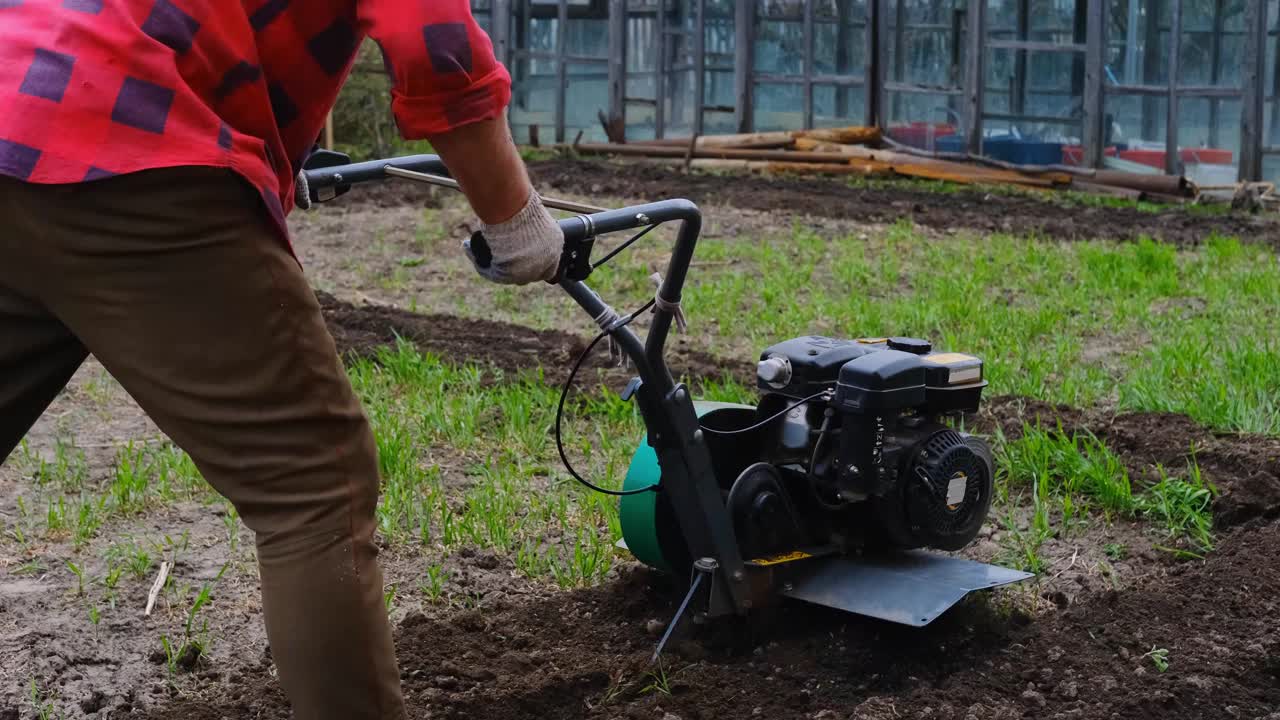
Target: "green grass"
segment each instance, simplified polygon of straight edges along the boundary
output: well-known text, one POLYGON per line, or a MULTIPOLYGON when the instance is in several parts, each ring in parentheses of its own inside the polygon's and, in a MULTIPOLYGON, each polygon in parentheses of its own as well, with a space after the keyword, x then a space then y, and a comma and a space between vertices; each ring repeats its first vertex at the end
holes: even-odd
MULTIPOLYGON (((383 485, 377 520, 380 531, 391 542, 416 545, 426 553, 448 553, 465 546, 487 549, 509 559, 522 574, 567 588, 595 583, 605 576, 619 558, 614 545, 620 534, 616 499, 587 491, 569 479, 561 467, 552 435, 558 392, 535 373, 509 377, 472 366, 451 365, 432 355, 421 354, 407 343, 382 352, 375 360, 353 363, 349 373, 371 419, 378 446, 383 485)), ((612 393, 587 392, 570 403, 565 430, 566 447, 581 474, 606 487, 618 487, 644 430, 635 408, 612 393)), ((442 597, 446 577, 439 568, 429 574, 422 592, 433 600, 442 597)), ((718 399, 738 399, 745 391, 730 384, 709 385, 707 394, 718 399)))
MULTIPOLYGON (((567 479, 558 462, 551 431, 558 392, 534 372, 512 377, 471 366, 455 366, 404 343, 370 361, 356 362, 349 371, 372 419, 385 484, 377 518, 381 531, 391 542, 418 547, 427 557, 446 555, 465 546, 490 550, 509 560, 522 575, 569 588, 592 584, 604 578, 619 558, 613 543, 620 537, 616 499, 586 491, 567 479)), ((1210 506, 1213 494, 1193 463, 1182 476, 1168 476, 1150 487, 1135 487, 1122 460, 1097 437, 1028 425, 1017 439, 995 438, 998 473, 994 519, 1004 525, 1005 549, 1012 563, 1037 572, 1047 569, 1042 546, 1052 538, 1071 534, 1096 521, 1145 520, 1173 550, 1196 554, 1212 549, 1210 506), (1029 520, 1017 509, 1030 504, 1029 520)), ((607 487, 617 487, 643 430, 635 408, 610 393, 592 391, 579 395, 571 404, 566 446, 581 472, 607 487)), ((447 577, 440 562, 431 562, 418 587, 429 603, 447 596, 447 577)), ((704 387, 705 397, 749 402, 751 391, 729 383, 704 387)), ((1113 560, 1124 556, 1123 547, 1106 552, 1113 560)))
MULTIPOLYGON (((1057 242, 1004 235, 929 237, 904 220, 867 240, 819 234, 802 225, 769 237, 708 238, 701 241, 684 295, 693 334, 692 345, 728 357, 751 356, 779 340, 811 333, 856 337, 901 334, 926 337, 941 348, 977 354, 984 359, 992 394, 1025 396, 1080 406, 1113 403, 1124 409, 1183 413, 1214 429, 1280 434, 1280 362, 1280 314, 1260 310, 1280 306, 1280 264, 1269 248, 1213 236, 1200 248, 1180 250, 1159 242, 1057 242)), ((669 245, 656 240, 622 256, 592 276, 592 284, 618 308, 637 305, 653 293, 647 277, 669 245)), ((574 311, 555 293, 521 293, 511 290, 492 307, 458 309, 462 314, 484 312, 522 323, 546 324, 543 318, 563 318, 574 311)))
POLYGON ((1087 514, 1094 505, 1107 515, 1133 516, 1135 501, 1128 472, 1119 457, 1091 434, 1068 435, 1060 429, 1050 430, 1026 425, 1021 436, 1013 442, 998 436, 996 446, 999 471, 998 481, 1005 486, 1030 482, 1043 482, 1049 494, 1055 497, 1073 498, 1073 514, 1087 514))
POLYGON ((18 519, 6 527, 6 533, 25 547, 33 536, 54 541, 70 540, 77 551, 85 549, 109 520, 135 516, 180 500, 213 501, 217 496, 204 481, 189 456, 168 442, 128 442, 117 450, 114 464, 105 478, 91 478, 85 454, 71 438, 59 436, 54 443, 52 460, 32 451, 25 440, 16 453, 16 467, 33 479, 33 495, 17 497, 18 519))
POLYGON ((1193 553, 1183 548, 1171 548, 1176 554, 1196 556, 1213 550, 1212 516, 1210 509, 1217 492, 1215 488, 1204 480, 1197 465, 1192 463, 1185 478, 1170 477, 1163 468, 1159 468, 1161 479, 1137 499, 1136 508, 1146 517, 1162 525, 1170 539, 1186 539, 1192 547, 1193 553))
MULTIPOLYGON (((1039 426, 1024 426, 1021 436, 1014 441, 997 435, 995 447, 997 466, 995 514, 1006 531, 1005 554, 1010 561, 1029 571, 1040 572, 1046 567, 1040 549, 1049 538, 1068 534, 1096 518, 1109 523, 1118 519, 1146 521, 1164 544, 1156 546, 1180 556, 1199 557, 1213 549, 1211 505, 1217 491, 1202 478, 1198 465, 1191 461, 1183 476, 1172 476, 1159 467, 1160 482, 1135 489, 1123 461, 1108 447, 1091 434, 1067 434, 1060 428, 1045 429, 1039 426), (1019 520, 1016 509, 1029 500, 1033 515, 1025 528, 1019 520)), ((1112 543, 1102 549, 1109 559, 1120 560, 1128 553, 1124 546, 1112 543)))
POLYGON ((65 713, 59 706, 60 697, 54 690, 42 688, 33 675, 29 681, 27 689, 27 700, 29 708, 32 714, 29 716, 37 720, 60 720, 66 717, 65 713))

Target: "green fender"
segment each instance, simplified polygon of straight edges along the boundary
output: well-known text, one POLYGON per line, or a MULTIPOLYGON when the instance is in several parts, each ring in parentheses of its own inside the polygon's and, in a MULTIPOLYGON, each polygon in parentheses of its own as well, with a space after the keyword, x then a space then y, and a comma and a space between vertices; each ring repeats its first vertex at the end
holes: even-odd
MULTIPOLYGON (((668 572, 673 570, 661 550, 656 516, 659 493, 646 492, 622 497, 620 503, 620 519, 623 538, 628 549, 638 560, 651 567, 668 572)), ((661 472, 656 453, 646 436, 635 452, 624 481, 623 490, 633 490, 660 484, 661 472)), ((742 409, 753 410, 752 406, 733 403, 705 401, 695 401, 695 411, 699 417, 720 409, 742 409)))

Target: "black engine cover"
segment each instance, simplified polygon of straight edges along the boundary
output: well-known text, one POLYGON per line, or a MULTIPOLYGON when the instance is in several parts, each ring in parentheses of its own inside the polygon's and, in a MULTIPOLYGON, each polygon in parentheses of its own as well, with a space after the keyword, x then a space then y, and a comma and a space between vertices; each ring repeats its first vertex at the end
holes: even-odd
POLYGON ((942 550, 960 550, 975 538, 985 520, 992 497, 994 468, 991 454, 985 443, 975 437, 966 437, 951 429, 941 429, 917 445, 903 460, 898 482, 884 496, 871 498, 886 538, 894 545, 903 548, 931 547, 942 550))
POLYGON ((774 385, 760 380, 759 386, 762 391, 797 398, 807 397, 835 386, 841 367, 851 360, 873 352, 875 348, 861 342, 817 336, 807 336, 789 340, 772 346, 762 352, 760 359, 784 358, 790 363, 791 373, 786 383, 774 385))

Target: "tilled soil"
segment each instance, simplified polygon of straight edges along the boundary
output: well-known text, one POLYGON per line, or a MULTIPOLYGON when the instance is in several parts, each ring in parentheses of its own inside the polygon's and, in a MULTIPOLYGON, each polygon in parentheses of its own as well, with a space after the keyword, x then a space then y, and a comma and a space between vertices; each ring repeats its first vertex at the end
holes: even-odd
MULTIPOLYGON (((646 663, 654 645, 653 620, 671 612, 673 592, 662 579, 640 569, 628 570, 603 587, 480 612, 462 610, 442 617, 410 616, 399 626, 397 638, 404 687, 413 718, 564 718, 856 718, 866 720, 897 718, 1228 718, 1263 719, 1280 705, 1280 634, 1273 621, 1280 609, 1279 524, 1246 527, 1230 535, 1207 563, 1176 565, 1141 588, 1091 595, 1066 608, 1031 617, 982 595, 966 602, 925 630, 913 630, 799 605, 785 606, 766 621, 699 630, 669 649, 660 672, 646 663), (1167 669, 1162 672, 1150 653, 1163 648, 1167 669)), ((183 702, 148 718, 288 718, 285 701, 263 667, 246 673, 249 684, 213 701, 183 702)))
MULTIPOLYGON (((749 622, 730 621, 707 628, 686 628, 666 651, 661 672, 647 663, 659 630, 672 613, 679 593, 669 580, 633 564, 622 568, 602 587, 571 593, 496 601, 483 609, 411 614, 397 628, 397 645, 411 718, 660 718, 664 720, 736 717, 887 720, 894 718, 982 719, 989 718, 1269 718, 1280 705, 1280 566, 1275 561, 1280 546, 1280 440, 1212 434, 1180 415, 1087 412, 1016 398, 995 398, 979 419, 982 428, 1016 435, 1027 421, 1060 422, 1066 430, 1092 431, 1116 450, 1139 479, 1157 464, 1177 468, 1193 447, 1204 476, 1217 484, 1219 546, 1202 563, 1153 558, 1151 571, 1122 589, 1095 589, 1040 605, 1033 616, 1000 594, 973 596, 925 630, 914 630, 799 604, 786 605, 749 622)), ((455 318, 417 317, 384 308, 360 308, 323 298, 328 318, 345 351, 367 354, 398 334, 459 359, 486 362, 513 372, 566 356, 582 339, 560 333, 539 333, 495 323, 466 326, 474 344, 451 337, 455 318), (520 350, 500 350, 484 337, 501 339, 520 350)), ((150 718, 288 718, 287 704, 265 662, 241 668, 231 684, 212 683, 191 699, 151 711, 150 718)), ((691 362, 700 372, 725 367, 710 357, 691 362)))
MULTIPOLYGON (((920 226, 946 231, 960 229, 983 233, 1008 233, 1062 240, 1110 239, 1129 242, 1146 236, 1180 246, 1196 246, 1215 233, 1280 248, 1280 221, 1271 216, 1235 213, 1215 215, 1188 212, 1175 207, 1159 212, 1146 212, 1134 208, 1093 207, 1067 203, 1047 193, 1042 199, 1031 195, 996 193, 966 188, 944 193, 907 181, 867 187, 851 187, 838 180, 789 176, 687 174, 669 166, 635 163, 623 165, 606 162, 559 159, 531 163, 530 172, 542 191, 592 198, 621 198, 650 201, 682 197, 706 206, 723 206, 795 216, 808 216, 877 224, 892 223, 907 217, 920 226)), ((377 207, 437 206, 439 191, 407 183, 363 187, 335 201, 339 204, 373 205, 377 207)))
MULTIPOLYGON (((370 304, 357 306, 324 293, 318 293, 327 324, 341 354, 350 357, 374 357, 380 349, 394 347, 398 338, 413 342, 419 349, 456 362, 479 362, 511 374, 542 369, 550 382, 563 382, 576 358, 585 350, 590 338, 559 331, 541 331, 510 323, 463 318, 445 314, 419 314, 389 306, 370 304)), ((682 339, 673 335, 668 361, 674 374, 702 378, 732 377, 743 380, 754 368, 744 363, 723 364, 720 360, 704 352, 681 347, 682 339)), ((583 369, 603 371, 609 380, 624 382, 635 374, 631 370, 610 365, 602 342, 595 353, 583 365, 583 369)))

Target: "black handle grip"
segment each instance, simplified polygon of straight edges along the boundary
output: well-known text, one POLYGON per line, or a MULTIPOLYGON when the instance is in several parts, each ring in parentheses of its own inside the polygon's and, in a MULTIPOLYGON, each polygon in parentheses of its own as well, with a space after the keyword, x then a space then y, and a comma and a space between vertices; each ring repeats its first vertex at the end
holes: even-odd
POLYGON ((482 269, 487 269, 492 265, 493 259, 492 252, 482 232, 475 231, 468 242, 469 249, 477 265, 482 269))

